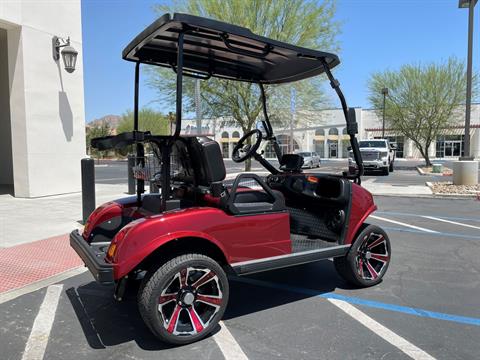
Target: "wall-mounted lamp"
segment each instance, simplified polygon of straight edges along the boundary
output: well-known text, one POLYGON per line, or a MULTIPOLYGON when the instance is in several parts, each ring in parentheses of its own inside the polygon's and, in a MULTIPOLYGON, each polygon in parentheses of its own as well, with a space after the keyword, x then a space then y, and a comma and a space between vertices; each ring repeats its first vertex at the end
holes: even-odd
POLYGON ((72 73, 75 69, 75 66, 78 53, 70 44, 70 38, 65 39, 55 36, 52 39, 52 45, 53 57, 55 61, 58 61, 60 57, 60 48, 65 48, 61 52, 65 68, 68 73, 72 73))

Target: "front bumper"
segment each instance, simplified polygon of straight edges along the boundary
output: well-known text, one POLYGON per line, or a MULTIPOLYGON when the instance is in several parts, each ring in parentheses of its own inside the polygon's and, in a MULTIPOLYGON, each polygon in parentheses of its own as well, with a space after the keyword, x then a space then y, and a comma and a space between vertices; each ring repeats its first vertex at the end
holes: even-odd
POLYGON ((380 160, 376 161, 363 161, 363 165, 365 169, 382 169, 388 167, 388 164, 384 164, 384 162, 380 160))
POLYGON ((113 265, 105 261, 106 250, 109 247, 104 244, 88 244, 84 238, 80 234, 78 230, 75 230, 70 233, 70 244, 71 246, 79 256, 92 274, 98 283, 103 284, 112 284, 114 281, 114 274, 113 265))

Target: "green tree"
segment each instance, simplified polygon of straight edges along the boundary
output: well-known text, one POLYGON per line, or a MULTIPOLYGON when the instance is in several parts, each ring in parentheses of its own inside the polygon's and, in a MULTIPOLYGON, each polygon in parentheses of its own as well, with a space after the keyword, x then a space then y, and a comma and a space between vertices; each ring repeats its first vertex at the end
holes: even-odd
MULTIPOLYGON (((460 106, 465 100, 466 79, 464 62, 452 57, 445 62, 428 64, 404 65, 397 71, 388 70, 372 74, 369 83, 369 101, 377 111, 378 116, 382 118, 383 102, 382 88, 388 88, 388 95, 386 99, 385 109, 386 125, 410 139, 411 139, 425 160, 426 166, 431 166, 428 150, 435 143, 437 136, 447 127, 454 124, 460 106)), ((475 74, 474 79, 475 88, 477 83, 477 77, 475 74)))
POLYGON ((110 125, 106 121, 102 121, 101 123, 86 127, 86 137, 87 153, 94 157, 102 157, 103 153, 91 147, 91 140, 94 138, 107 136, 111 135, 112 131, 110 125))
MULTIPOLYGON (((154 9, 159 13, 178 11, 215 19, 245 27, 260 35, 305 47, 330 51, 338 50, 335 38, 340 25, 332 19, 335 12, 335 0, 316 1, 312 0, 186 0, 176 2, 171 6, 158 6, 154 9)), ((250 131, 262 112, 262 106, 259 89, 256 84, 222 80, 212 78, 207 81, 201 81, 202 113, 208 117, 223 117, 226 123, 232 123, 242 128, 243 133, 250 131)), ((327 101, 321 86, 321 79, 304 80, 291 85, 296 88, 298 107, 307 109, 318 108, 327 101)), ((157 67, 149 67, 146 72, 149 76, 148 84, 158 91, 160 101, 173 103, 175 94, 175 77, 172 71, 157 67)), ((283 119, 282 113, 288 112, 291 86, 268 86, 266 91, 269 102, 269 113, 278 119, 283 119)), ((186 111, 194 111, 194 79, 184 77, 184 102, 186 111)), ((245 169, 250 170, 250 164, 246 161, 245 169)))
MULTIPOLYGON (((139 131, 149 131, 155 135, 165 135, 170 134, 170 122, 167 116, 157 111, 150 108, 143 108, 139 110, 139 131)), ((122 119, 119 124, 117 128, 117 133, 133 131, 134 123, 134 118, 132 110, 128 110, 122 115, 122 119)))

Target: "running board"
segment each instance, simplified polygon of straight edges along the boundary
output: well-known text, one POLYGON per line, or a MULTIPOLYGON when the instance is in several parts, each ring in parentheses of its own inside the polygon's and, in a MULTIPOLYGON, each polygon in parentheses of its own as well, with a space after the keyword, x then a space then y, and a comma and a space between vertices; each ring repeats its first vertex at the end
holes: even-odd
POLYGON ((331 247, 283 255, 234 263, 231 266, 237 275, 243 275, 276 269, 308 263, 335 257, 345 256, 351 245, 341 245, 331 247))

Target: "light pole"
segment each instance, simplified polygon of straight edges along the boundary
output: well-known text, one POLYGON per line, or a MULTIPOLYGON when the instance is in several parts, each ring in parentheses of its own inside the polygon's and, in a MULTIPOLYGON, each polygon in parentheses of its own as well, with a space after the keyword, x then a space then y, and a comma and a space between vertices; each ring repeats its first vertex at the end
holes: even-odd
POLYGON ((459 159, 463 160, 473 160, 473 157, 470 156, 470 126, 471 106, 472 84, 472 64, 473 42, 474 14, 474 8, 478 0, 459 0, 459 8, 469 8, 468 33, 468 47, 467 70, 467 78, 466 101, 465 127, 464 144, 464 156, 459 159))
POLYGON ((200 135, 202 132, 202 121, 201 104, 200 85, 200 81, 199 79, 195 79, 195 99, 196 119, 197 135, 200 135))
POLYGON ((383 112, 382 129, 382 139, 385 139, 385 111, 386 97, 388 94, 388 88, 384 87, 386 88, 382 88, 383 100, 383 112))

